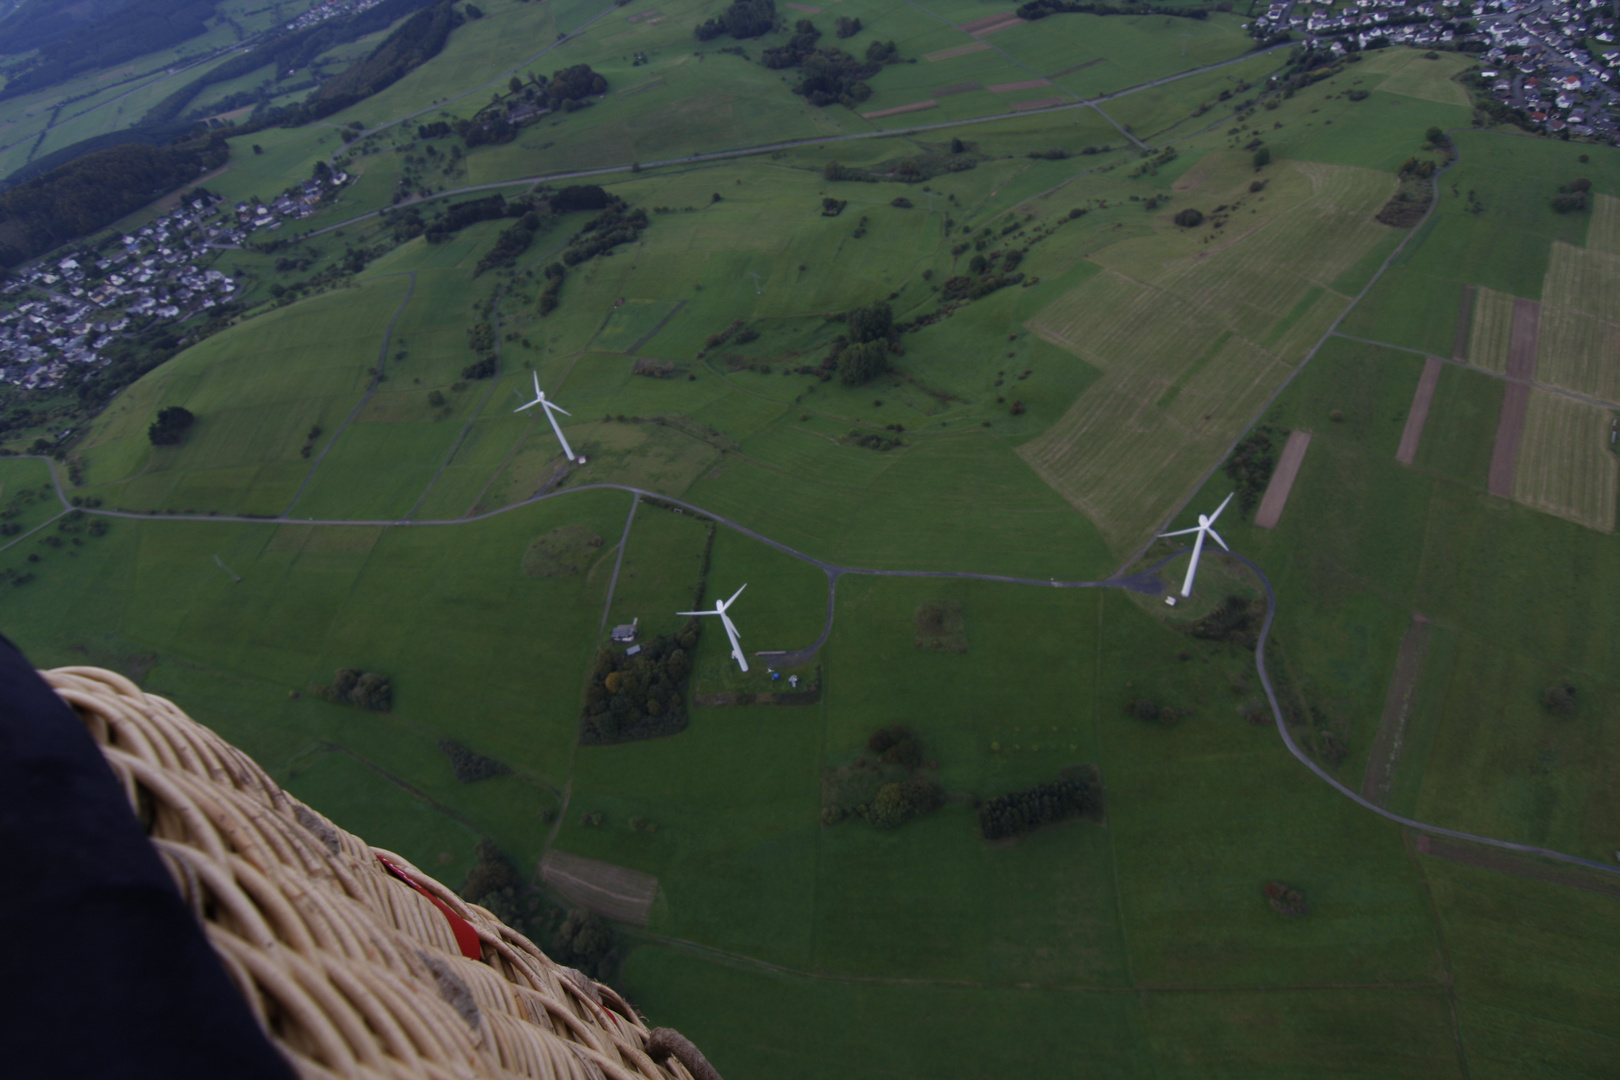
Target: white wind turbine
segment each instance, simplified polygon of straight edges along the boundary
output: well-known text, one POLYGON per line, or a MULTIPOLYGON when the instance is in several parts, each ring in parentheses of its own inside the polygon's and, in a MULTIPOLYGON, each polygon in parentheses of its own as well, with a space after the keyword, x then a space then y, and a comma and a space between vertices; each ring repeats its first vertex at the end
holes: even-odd
POLYGON ((537 405, 542 406, 546 416, 569 461, 575 461, 574 456, 553 414, 559 412, 566 416, 572 416, 567 411, 547 399, 539 384, 537 372, 533 372, 536 399, 519 407, 513 412, 522 412, 537 405))
POLYGON ((734 625, 726 612, 746 587, 746 583, 728 600, 716 600, 716 609, 709 611, 699 611, 677 612, 678 615, 695 616, 719 615, 730 642, 732 655, 745 674, 749 669, 738 640, 739 636, 734 625))
POLYGON ((1192 528, 1160 534, 1163 538, 1197 533, 1187 574, 1180 595, 1185 598, 1190 596, 1204 541, 1206 536, 1211 537, 1224 549, 1231 551, 1213 527, 1214 522, 1232 499, 1234 493, 1228 495, 1212 515, 1198 515, 1198 525, 1192 528))

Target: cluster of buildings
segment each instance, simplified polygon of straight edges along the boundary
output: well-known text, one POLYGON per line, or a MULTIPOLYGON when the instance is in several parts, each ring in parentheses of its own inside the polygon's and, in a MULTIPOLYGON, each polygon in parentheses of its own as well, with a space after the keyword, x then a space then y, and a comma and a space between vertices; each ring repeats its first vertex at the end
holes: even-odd
POLYGON ((1523 110, 1548 132, 1615 140, 1620 134, 1614 114, 1620 98, 1610 84, 1620 63, 1620 48, 1598 50, 1596 57, 1588 45, 1614 43, 1615 6, 1607 0, 1485 0, 1450 5, 1412 0, 1343 0, 1333 5, 1316 5, 1279 0, 1251 24, 1251 33, 1262 39, 1287 31, 1303 36, 1308 46, 1340 53, 1380 42, 1417 47, 1452 46, 1478 54, 1495 97, 1504 105, 1523 110))
POLYGON ((300 29, 342 16, 352 15, 368 9, 382 0, 322 0, 285 25, 287 32, 300 29))
POLYGON ((216 198, 196 193, 176 209, 98 253, 81 252, 42 260, 21 270, 0 289, 0 381, 27 389, 48 388, 84 377, 106 362, 106 350, 119 336, 191 317, 232 299, 239 286, 230 276, 209 267, 221 249, 241 248, 252 231, 277 229, 285 220, 309 216, 323 195, 349 178, 339 171, 329 181, 313 179, 268 204, 242 203, 223 208, 216 198))

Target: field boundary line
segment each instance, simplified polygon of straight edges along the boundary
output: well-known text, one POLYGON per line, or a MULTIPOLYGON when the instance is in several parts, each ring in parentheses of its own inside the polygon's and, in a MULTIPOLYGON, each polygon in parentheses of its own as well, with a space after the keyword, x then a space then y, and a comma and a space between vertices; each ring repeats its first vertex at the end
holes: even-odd
POLYGON ((1407 991, 1429 993, 1445 990, 1441 981, 1407 982, 1268 984, 1247 985, 1103 984, 1056 983, 1052 984, 1004 984, 972 979, 940 979, 874 975, 861 975, 805 970, 689 940, 641 930, 631 930, 625 934, 644 943, 682 951, 738 967, 747 967, 814 981, 904 987, 939 987, 1089 994, 1214 994, 1245 993, 1268 994, 1307 991, 1335 992, 1349 990, 1407 991))
MULTIPOLYGON (((1504 382, 1513 383, 1524 383, 1535 389, 1614 411, 1618 409, 1614 403, 1533 379, 1526 379, 1478 366, 1470 361, 1433 357, 1443 364, 1451 365, 1504 382)), ((1432 356, 1422 350, 1387 342, 1336 332, 1332 336, 1368 345, 1382 347, 1428 358, 1432 356)))
POLYGON ((1503 397, 1487 480, 1488 494, 1511 500, 1523 433, 1526 425, 1532 380, 1536 372, 1536 352, 1539 338, 1540 302, 1515 298, 1507 374, 1510 380, 1503 397))
MULTIPOLYGON (((408 281, 406 293, 390 320, 384 332, 378 355, 378 359, 367 388, 344 422, 327 443, 311 466, 290 503, 279 517, 286 520, 313 479, 324 459, 354 422, 374 394, 383 374, 389 346, 394 329, 414 294, 417 274, 413 271, 403 272, 408 281)), ((402 275, 391 274, 381 276, 375 280, 402 275)))
MULTIPOLYGON (((67 507, 28 531, 21 534, 14 539, 0 546, 0 553, 23 541, 69 513, 72 507, 67 507)), ((52 474, 54 480, 54 470, 52 474)))

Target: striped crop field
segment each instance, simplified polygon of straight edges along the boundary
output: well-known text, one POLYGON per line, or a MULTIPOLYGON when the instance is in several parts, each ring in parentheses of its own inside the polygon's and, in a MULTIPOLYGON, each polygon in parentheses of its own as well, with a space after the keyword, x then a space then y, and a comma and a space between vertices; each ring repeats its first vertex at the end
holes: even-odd
POLYGON ((1620 256, 1620 199, 1605 194, 1596 194, 1586 240, 1586 249, 1620 256))
POLYGON ((1477 290, 1474 302, 1467 360, 1470 364, 1499 374, 1506 373, 1515 298, 1509 294, 1481 286, 1477 290))
POLYGON ((1617 494, 1620 490, 1620 457, 1608 448, 1613 410, 1536 388, 1532 392, 1512 490, 1515 501, 1606 533, 1614 530, 1617 494))
POLYGON ((1537 370, 1541 382, 1620 404, 1620 256, 1554 242, 1543 288, 1543 311, 1537 370))
MULTIPOLYGON (((1030 329, 1090 362, 1105 372, 1053 427, 1020 448, 1020 453, 1053 488, 1091 517, 1118 555, 1142 541, 1248 424, 1349 301, 1328 284, 1374 246, 1387 230, 1371 218, 1389 193, 1390 177, 1370 170, 1310 164, 1278 176, 1276 199, 1260 208, 1267 216, 1252 226, 1239 215, 1228 228, 1248 228, 1220 245, 1156 263, 1139 250, 1129 254, 1131 274, 1110 268, 1086 281, 1029 320, 1030 329), (1135 276, 1156 267, 1148 281, 1135 276)), ((1111 262, 1106 251, 1096 261, 1111 262)))

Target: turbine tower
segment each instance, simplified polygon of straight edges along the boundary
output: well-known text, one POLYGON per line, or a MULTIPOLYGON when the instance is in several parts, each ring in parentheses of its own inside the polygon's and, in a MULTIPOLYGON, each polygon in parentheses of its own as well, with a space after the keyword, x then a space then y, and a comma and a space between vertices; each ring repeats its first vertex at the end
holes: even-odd
POLYGON ((538 382, 538 374, 534 371, 533 376, 536 396, 534 400, 518 407, 514 412, 522 412, 537 405, 541 406, 556 436, 564 451, 565 457, 571 462, 576 460, 555 418, 554 413, 561 413, 566 416, 572 416, 567 411, 547 399, 538 382))
POLYGON ((748 665, 740 647, 738 634, 734 625, 726 612, 746 587, 746 583, 728 600, 716 600, 716 609, 708 611, 697 611, 677 612, 676 614, 686 616, 699 616, 718 615, 730 642, 732 656, 745 674, 749 670, 748 665))
POLYGON ((1161 537, 1172 537, 1197 533, 1190 562, 1184 583, 1180 593, 1181 597, 1186 598, 1190 596, 1199 560, 1206 536, 1213 538, 1223 549, 1230 551, 1229 547, 1214 529, 1212 525, 1231 500, 1234 493, 1228 495, 1212 515, 1198 515, 1198 525, 1192 528, 1160 534, 1161 537))

